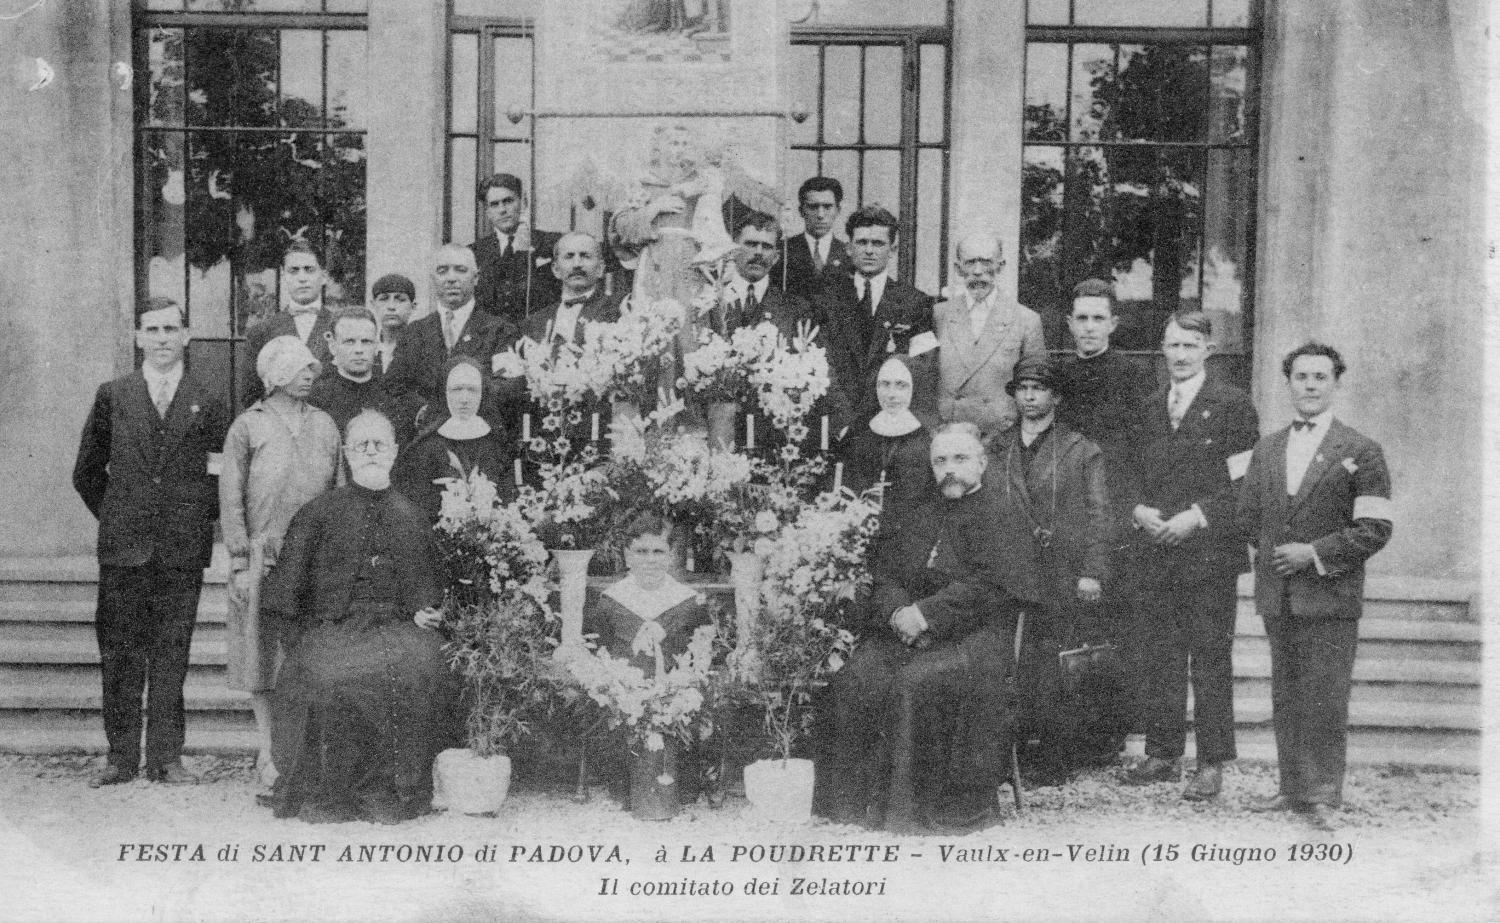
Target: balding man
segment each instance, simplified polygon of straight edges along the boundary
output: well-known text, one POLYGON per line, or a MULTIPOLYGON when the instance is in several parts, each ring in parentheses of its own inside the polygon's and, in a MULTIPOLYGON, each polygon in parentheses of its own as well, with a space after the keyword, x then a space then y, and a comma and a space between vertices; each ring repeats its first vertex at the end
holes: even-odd
POLYGON ((510 348, 517 338, 517 330, 508 320, 475 310, 475 296, 478 274, 475 258, 470 248, 450 243, 440 247, 435 256, 433 278, 437 304, 431 313, 408 324, 397 345, 394 357, 385 378, 387 391, 394 396, 415 393, 429 406, 443 406, 444 369, 451 356, 466 355, 478 359, 485 368, 492 368, 494 356, 510 348))
POLYGON ((581 345, 584 325, 589 322, 612 322, 618 319, 621 298, 607 293, 601 283, 604 276, 604 259, 600 242, 589 234, 581 232, 569 232, 558 239, 553 252, 552 271, 561 286, 560 300, 540 310, 534 310, 526 320, 524 334, 536 342, 545 342, 548 337, 558 338, 581 345))
POLYGON ((965 236, 958 244, 954 268, 964 287, 963 295, 939 303, 934 310, 934 325, 939 344, 939 415, 944 422, 968 421, 978 425, 986 444, 1017 421, 1016 409, 1005 390, 1021 357, 1045 358, 1046 351, 1040 317, 1032 310, 1002 298, 995 288, 996 277, 1005 264, 999 240, 992 234, 976 233, 965 236))

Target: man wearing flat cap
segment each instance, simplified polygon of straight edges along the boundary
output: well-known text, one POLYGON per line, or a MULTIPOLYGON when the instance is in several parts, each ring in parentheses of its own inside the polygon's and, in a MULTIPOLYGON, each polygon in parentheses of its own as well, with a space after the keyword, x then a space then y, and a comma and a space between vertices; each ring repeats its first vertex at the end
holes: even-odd
MULTIPOLYGON (((1021 667, 1024 681, 1022 709, 1041 744, 1030 762, 1034 776, 1059 780, 1078 765, 1087 709, 1083 696, 1061 689, 1057 654, 1101 638, 1099 604, 1109 574, 1110 508, 1102 450, 1058 419, 1059 382, 1056 368, 1046 356, 1022 357, 1004 391, 1014 399, 1018 420, 991 443, 991 475, 1006 516, 1023 524, 1032 539, 1026 549, 1029 568, 1038 575, 1040 606, 1029 612, 1021 667)), ((1119 707, 1118 693, 1112 703, 1088 702, 1096 720, 1101 707, 1119 707)))

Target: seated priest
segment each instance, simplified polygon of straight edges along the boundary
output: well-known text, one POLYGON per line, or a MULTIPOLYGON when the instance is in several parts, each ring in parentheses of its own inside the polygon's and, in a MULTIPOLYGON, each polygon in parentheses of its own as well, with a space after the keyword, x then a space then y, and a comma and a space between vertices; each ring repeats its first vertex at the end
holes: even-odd
POLYGON ((269 802, 278 816, 319 823, 359 820, 391 824, 429 812, 432 790, 431 766, 450 728, 455 686, 443 657, 438 629, 444 589, 430 522, 412 501, 390 488, 389 474, 397 451, 391 422, 376 410, 364 410, 347 424, 344 449, 353 483, 325 493, 309 502, 293 517, 276 564, 264 580, 261 609, 279 623, 285 656, 273 694, 273 759, 281 773, 269 802))
POLYGON ((940 496, 914 510, 889 541, 882 541, 872 563, 874 585, 852 658, 830 683, 831 732, 821 739, 815 805, 832 819, 902 833, 932 830, 976 829, 995 821, 998 784, 1008 775, 1013 704, 1011 674, 1016 616, 1038 598, 1035 577, 1024 564, 1029 535, 1015 519, 1004 516, 1000 497, 983 482, 987 459, 977 426, 967 422, 944 425, 933 437, 929 456, 940 496))

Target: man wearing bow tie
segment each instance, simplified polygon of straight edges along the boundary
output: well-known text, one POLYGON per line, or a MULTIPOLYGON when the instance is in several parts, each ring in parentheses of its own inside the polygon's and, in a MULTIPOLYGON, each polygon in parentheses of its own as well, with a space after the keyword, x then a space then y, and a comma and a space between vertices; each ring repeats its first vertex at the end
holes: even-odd
POLYGON ((1237 516, 1240 533, 1255 549, 1256 607, 1263 620, 1271 648, 1273 717, 1280 775, 1279 793, 1251 804, 1254 811, 1292 810, 1307 814, 1317 829, 1333 829, 1333 811, 1340 806, 1345 765, 1348 705, 1367 559, 1386 545, 1392 533, 1391 482, 1380 445, 1333 417, 1331 406, 1346 366, 1340 354, 1330 346, 1309 341, 1286 356, 1283 366, 1296 416, 1290 426, 1264 437, 1255 447, 1240 496, 1237 516))
POLYGON ((324 288, 326 277, 319 254, 307 241, 299 239, 291 242, 284 254, 280 279, 282 306, 280 311, 258 321, 247 330, 240 363, 238 402, 244 409, 264 396, 262 385, 256 373, 256 359, 264 346, 277 336, 295 335, 305 344, 324 367, 330 365, 331 355, 326 335, 330 332, 333 312, 324 302, 324 288))
MULTIPOLYGON (((492 368, 495 356, 508 350, 517 339, 516 328, 508 320, 476 310, 474 295, 478 279, 478 271, 473 253, 468 247, 450 243, 439 248, 434 259, 433 285, 437 298, 433 311, 407 325, 397 344, 394 357, 385 377, 386 391, 395 396, 416 393, 429 408, 442 408, 444 404, 444 369, 451 356, 463 355, 475 358, 486 368, 492 368)), ((487 417, 494 417, 497 409, 491 404, 481 412, 487 417)))
POLYGON ((842 431, 854 421, 868 419, 880 409, 873 387, 879 367, 893 353, 922 353, 934 347, 932 297, 890 276, 890 263, 898 243, 898 219, 880 205, 866 205, 852 213, 846 223, 851 257, 855 270, 853 277, 827 278, 814 302, 814 313, 829 355, 832 389, 843 393, 849 414, 835 421, 835 431, 842 431))
POLYGON ((483 235, 473 246, 479 273, 475 299, 480 311, 506 318, 519 327, 534 312, 555 305, 559 297, 559 287, 556 277, 548 268, 559 233, 531 229, 523 220, 527 204, 521 180, 512 174, 497 172, 479 185, 479 197, 494 233, 483 235))
POLYGON ((1234 520, 1237 478, 1244 473, 1230 460, 1251 448, 1258 437, 1258 417, 1246 393, 1206 376, 1206 361, 1212 350, 1210 319, 1200 311, 1174 315, 1165 328, 1163 347, 1171 384, 1152 393, 1138 412, 1137 470, 1130 500, 1134 530, 1123 578, 1135 581, 1136 613, 1151 662, 1145 664, 1146 760, 1125 774, 1129 785, 1178 780, 1186 735, 1186 705, 1189 675, 1193 686, 1197 768, 1182 796, 1189 801, 1217 798, 1222 786, 1222 764, 1235 758, 1232 651, 1235 628, 1236 578, 1248 562, 1234 520))
POLYGON ((139 774, 142 752, 142 695, 145 690, 145 770, 151 781, 180 783, 197 781, 182 767, 180 756, 184 741, 184 684, 205 566, 209 563, 218 508, 216 457, 224 442, 229 422, 225 408, 184 366, 183 358, 190 335, 175 302, 153 297, 139 316, 135 342, 143 355, 142 369, 100 386, 83 432, 73 476, 74 487, 99 523, 97 550, 100 570, 96 622, 102 681, 102 711, 109 748, 106 765, 89 780, 91 787, 129 782, 139 774))
POLYGON ((607 293, 602 284, 604 273, 604 261, 600 242, 585 232, 571 232, 562 236, 555 245, 552 272, 560 286, 560 298, 544 309, 535 311, 527 318, 523 330, 525 336, 539 343, 552 339, 577 344, 583 343, 584 325, 590 322, 613 322, 619 319, 620 297, 607 293))

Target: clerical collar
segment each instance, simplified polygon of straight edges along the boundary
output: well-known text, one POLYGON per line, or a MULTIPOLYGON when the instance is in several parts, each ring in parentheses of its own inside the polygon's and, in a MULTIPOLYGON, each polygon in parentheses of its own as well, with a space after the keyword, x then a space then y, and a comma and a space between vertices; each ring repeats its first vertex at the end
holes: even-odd
POLYGON ((383 498, 389 490, 389 484, 385 487, 377 489, 367 487, 351 479, 349 485, 354 491, 358 495, 368 500, 377 500, 383 498))
POLYGON ((1075 349, 1075 353, 1079 359, 1088 360, 1101 358, 1109 349, 1109 345, 1107 343, 1104 347, 1095 352, 1087 354, 1075 349))
POLYGON ((463 420, 456 417, 450 417, 437 427, 438 434, 450 439, 461 440, 477 439, 489 434, 492 430, 488 423, 478 416, 474 416, 463 420))
POLYGON ((666 575, 661 585, 654 589, 646 589, 637 582, 634 574, 628 574, 602 592, 643 620, 652 620, 674 607, 696 596, 696 591, 666 575))
POLYGON ((889 438, 903 436, 921 428, 921 423, 907 408, 899 411, 880 411, 869 422, 870 429, 878 435, 889 438))
POLYGON ((373 365, 370 372, 368 372, 364 378, 356 378, 351 375, 343 368, 335 364, 334 367, 340 377, 352 383, 359 384, 365 384, 373 380, 375 376, 373 365))

